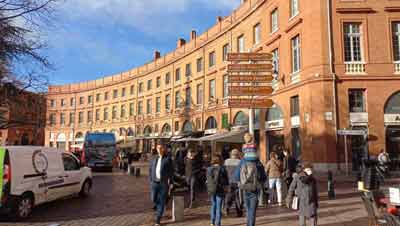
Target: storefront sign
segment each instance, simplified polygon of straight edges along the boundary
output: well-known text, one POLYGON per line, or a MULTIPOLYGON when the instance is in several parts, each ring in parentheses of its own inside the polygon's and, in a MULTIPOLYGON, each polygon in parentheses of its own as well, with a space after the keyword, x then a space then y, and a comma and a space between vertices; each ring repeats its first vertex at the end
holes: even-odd
POLYGON ((278 120, 269 121, 265 122, 266 131, 267 130, 272 130, 284 128, 284 120, 282 119, 278 120))
POLYGON ((273 68, 273 65, 271 64, 229 64, 228 67, 228 73, 237 72, 271 72, 273 68))
POLYGON ((268 83, 272 81, 273 80, 273 76, 271 75, 259 75, 253 74, 251 75, 230 75, 228 78, 230 83, 249 83, 253 82, 260 83, 268 83))
POLYGON ((400 114, 386 114, 385 113, 384 118, 385 125, 400 125, 400 114))
POLYGON ((272 60, 272 54, 268 53, 228 53, 228 61, 265 61, 272 60))
POLYGON ((300 125, 300 116, 294 116, 292 117, 291 118, 291 126, 294 127, 299 127, 300 125))
POLYGON ((208 129, 203 132, 206 134, 213 134, 217 133, 217 129, 208 129))
POLYGON ((339 135, 347 136, 348 135, 353 135, 357 136, 355 135, 361 136, 366 135, 366 131, 362 130, 338 130, 337 133, 339 135))
POLYGON ((229 92, 231 96, 266 96, 270 95, 273 91, 272 87, 270 86, 230 86, 229 88, 229 92))
POLYGON ((368 113, 362 112, 360 113, 350 113, 350 123, 353 125, 364 125, 368 124, 368 113))
POLYGON ((270 99, 242 99, 237 98, 233 99, 229 99, 228 102, 228 106, 231 108, 251 108, 258 109, 271 108, 273 105, 273 101, 270 99))

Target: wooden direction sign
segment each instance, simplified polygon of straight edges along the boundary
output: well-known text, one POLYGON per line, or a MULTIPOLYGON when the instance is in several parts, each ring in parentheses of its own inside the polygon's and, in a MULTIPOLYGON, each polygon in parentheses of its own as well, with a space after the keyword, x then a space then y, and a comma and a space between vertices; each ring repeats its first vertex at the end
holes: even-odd
POLYGON ((229 88, 229 92, 231 96, 266 96, 271 94, 273 90, 271 86, 230 86, 229 88))
POLYGON ((228 73, 237 72, 271 72, 273 68, 273 65, 271 64, 229 64, 227 69, 228 73))
POLYGON ((272 54, 268 53, 228 53, 228 61, 267 61, 272 60, 272 54))
POLYGON ((228 80, 229 83, 248 83, 252 82, 261 83, 268 83, 272 81, 273 80, 273 76, 271 75, 263 75, 251 74, 249 75, 229 75, 228 80))
POLYGON ((260 99, 249 99, 236 98, 232 99, 229 99, 228 102, 228 106, 231 108, 253 108, 257 109, 270 108, 272 107, 274 103, 273 102, 271 99, 264 99, 266 98, 260 99))

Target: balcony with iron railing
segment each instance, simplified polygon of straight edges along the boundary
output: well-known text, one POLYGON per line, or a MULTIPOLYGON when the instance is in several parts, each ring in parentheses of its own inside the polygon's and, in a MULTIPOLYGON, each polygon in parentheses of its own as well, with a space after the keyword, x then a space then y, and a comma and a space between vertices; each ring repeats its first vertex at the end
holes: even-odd
POLYGON ((345 73, 348 74, 365 74, 365 67, 366 63, 364 62, 345 62, 345 73))

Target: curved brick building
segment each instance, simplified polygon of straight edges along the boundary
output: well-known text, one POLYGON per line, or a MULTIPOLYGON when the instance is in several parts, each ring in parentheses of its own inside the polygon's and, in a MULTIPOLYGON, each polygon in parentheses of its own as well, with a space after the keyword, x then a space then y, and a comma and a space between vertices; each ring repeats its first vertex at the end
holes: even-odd
POLYGON ((347 138, 348 160, 353 169, 358 169, 360 160, 367 155, 377 155, 381 149, 386 148, 395 160, 400 152, 400 2, 392 0, 375 1, 371 0, 246 0, 229 16, 217 18, 217 24, 199 36, 194 30, 190 34, 190 40, 179 39, 176 50, 162 56, 155 50, 153 61, 138 68, 89 82, 49 87, 47 112, 46 145, 50 145, 68 148, 81 141, 86 131, 112 131, 122 137, 146 137, 150 140, 168 138, 186 131, 203 131, 207 134, 218 133, 232 126, 245 125, 248 117, 248 111, 244 109, 231 109, 227 107, 228 90, 227 86, 226 57, 228 52, 273 52, 276 78, 273 82, 274 92, 271 96, 275 104, 273 109, 257 111, 257 130, 262 159, 266 160, 269 152, 282 143, 297 157, 314 163, 319 170, 342 168, 345 158, 343 136, 336 136, 338 130, 347 129, 350 134, 347 138))

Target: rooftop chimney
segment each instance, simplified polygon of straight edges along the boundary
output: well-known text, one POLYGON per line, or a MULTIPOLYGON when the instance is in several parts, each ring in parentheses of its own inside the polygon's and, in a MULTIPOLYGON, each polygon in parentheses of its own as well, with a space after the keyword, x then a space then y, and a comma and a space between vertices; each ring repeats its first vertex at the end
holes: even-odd
POLYGON ((186 43, 185 39, 181 38, 180 38, 177 43, 177 48, 179 48, 186 44, 186 43))
POLYGON ((195 30, 193 30, 191 31, 190 40, 192 40, 196 39, 197 35, 195 30))
POLYGON ((217 16, 217 23, 220 23, 223 19, 223 17, 221 16, 217 16))
POLYGON ((154 61, 160 58, 161 57, 161 53, 157 50, 154 51, 153 59, 154 57, 154 61))

